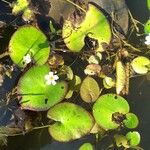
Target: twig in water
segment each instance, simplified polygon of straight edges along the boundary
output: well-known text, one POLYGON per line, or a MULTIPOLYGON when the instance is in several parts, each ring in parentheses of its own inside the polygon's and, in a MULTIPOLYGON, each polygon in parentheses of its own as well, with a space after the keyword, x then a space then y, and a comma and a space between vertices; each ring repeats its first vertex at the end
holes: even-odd
POLYGON ((1 54, 0 55, 0 59, 1 59, 9 55, 9 52, 5 52, 1 54))
POLYGON ((81 10, 85 13, 86 13, 86 10, 85 10, 81 7, 70 0, 64 0, 66 1, 73 5, 81 10))

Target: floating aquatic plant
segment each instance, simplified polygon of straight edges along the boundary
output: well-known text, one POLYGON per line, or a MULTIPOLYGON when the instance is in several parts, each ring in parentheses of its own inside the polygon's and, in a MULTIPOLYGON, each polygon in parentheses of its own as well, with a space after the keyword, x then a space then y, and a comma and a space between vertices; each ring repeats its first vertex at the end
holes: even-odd
POLYGON ((95 50, 99 51, 103 51, 102 44, 103 43, 107 43, 109 44, 111 37, 111 33, 110 26, 105 16, 97 7, 92 4, 89 4, 89 8, 86 13, 86 15, 84 19, 81 23, 77 22, 75 23, 69 18, 66 20, 65 21, 63 26, 62 35, 64 39, 64 41, 69 50, 73 52, 80 52, 84 46, 85 44, 85 37, 88 37, 97 40, 97 46, 95 50))
POLYGON ((52 106, 64 99, 65 96, 67 91, 67 83, 64 81, 58 81, 57 84, 53 85, 47 85, 45 79, 45 75, 47 75, 50 71, 50 69, 47 64, 42 66, 37 66, 33 67, 26 72, 21 78, 19 81, 18 86, 18 93, 21 97, 20 103, 22 108, 36 111, 41 111, 49 109, 52 106))
POLYGON ((135 148, 136 150, 136 146, 139 145, 140 141, 140 134, 136 131, 131 131, 129 132, 125 135, 126 136, 118 134, 114 135, 115 140, 117 147, 122 147, 123 146, 125 148, 135 148))
POLYGON ((84 143, 84 144, 80 146, 79 150, 94 150, 93 147, 94 146, 90 143, 84 143))
POLYGON ((148 72, 150 69, 150 60, 147 58, 143 56, 139 56, 134 59, 133 60, 131 63, 131 65, 134 71, 139 74, 144 74, 148 73, 148 72))
POLYGON ((100 94, 100 90, 99 86, 97 82, 94 78, 87 76, 83 81, 80 88, 80 94, 83 101, 90 103, 96 101, 100 94))
POLYGON ((27 21, 31 20, 33 16, 33 12, 32 11, 29 7, 29 1, 27 0, 17 0, 13 5, 12 14, 16 15, 20 13, 21 11, 23 14, 23 16, 22 16, 25 21, 27 21))
POLYGON ((136 131, 131 131, 127 133, 126 136, 126 137, 128 140, 130 147, 133 147, 139 145, 140 141, 141 137, 140 139, 140 134, 136 131))
POLYGON ((51 119, 55 121, 55 123, 49 126, 49 132, 52 137, 56 140, 63 142, 66 142, 72 140, 78 139, 85 135, 89 133, 92 128, 94 124, 94 120, 93 118, 86 110, 79 106, 72 103, 65 102, 56 105, 49 110, 47 116, 50 120, 51 119))
POLYGON ((139 123, 139 121, 136 115, 132 113, 127 113, 125 116, 126 119, 123 121, 125 127, 132 129, 137 127, 139 123))
POLYGON ((129 107, 128 103, 123 97, 113 94, 107 94, 100 96, 96 102, 95 103, 93 107, 93 114, 95 119, 98 124, 99 125, 103 128, 107 130, 111 129, 115 129, 119 127, 120 126, 122 121, 125 119, 124 116, 126 114, 129 112, 129 107))
POLYGON ((42 65, 47 61, 49 56, 50 50, 49 44, 45 35, 38 29, 30 25, 26 26, 24 26, 20 28, 12 35, 9 45, 9 50, 10 56, 14 63, 15 63, 21 67, 27 66, 26 65, 26 63, 25 63, 23 58, 28 55, 31 57, 33 62, 38 65, 42 65))
POLYGON ((117 134, 115 134, 114 137, 117 147, 122 147, 122 146, 126 148, 129 148, 129 146, 127 138, 123 135, 117 134))

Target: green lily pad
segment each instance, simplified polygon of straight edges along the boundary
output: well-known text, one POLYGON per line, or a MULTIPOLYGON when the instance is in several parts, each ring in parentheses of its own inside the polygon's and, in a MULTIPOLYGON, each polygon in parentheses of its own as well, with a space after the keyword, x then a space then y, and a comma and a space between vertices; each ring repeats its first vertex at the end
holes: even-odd
POLYGON ((100 89, 98 84, 96 80, 89 76, 87 76, 83 81, 80 88, 80 95, 83 101, 88 102, 86 103, 90 103, 96 101, 99 96, 100 92, 100 89))
POLYGON ((95 49, 98 51, 103 51, 102 45, 101 44, 105 42, 105 43, 109 44, 111 37, 111 33, 110 26, 106 18, 102 12, 95 6, 91 4, 89 4, 89 9, 86 13, 86 15, 84 19, 81 23, 74 23, 70 18, 64 22, 62 33, 63 38, 66 45, 72 52, 80 52, 84 46, 85 44, 85 42, 84 41, 86 36, 87 36, 98 41, 98 48, 95 49))
POLYGON ((144 31, 147 35, 148 34, 150 33, 150 19, 149 19, 144 26, 144 31))
POLYGON ((137 127, 139 123, 139 121, 136 115, 132 113, 128 113, 126 114, 126 118, 123 122, 125 127, 126 126, 128 128, 132 129, 137 127))
POLYGON ((40 111, 46 110, 50 108, 52 106, 64 99, 65 96, 67 91, 67 86, 66 82, 63 81, 61 82, 58 81, 56 85, 47 85, 45 79, 45 75, 47 75, 49 73, 50 69, 47 64, 42 66, 39 66, 33 67, 25 73, 21 79, 19 80, 18 87, 18 92, 22 97, 20 102, 22 109, 27 109, 31 110, 40 111))
POLYGON ((79 149, 80 150, 94 150, 93 147, 94 146, 90 143, 85 143, 82 145, 81 146, 79 149))
POLYGON ((16 15, 20 13, 21 12, 23 12, 23 19, 26 21, 30 20, 32 18, 33 14, 34 13, 30 10, 29 5, 29 1, 27 0, 17 0, 16 3, 14 3, 12 11, 12 14, 16 15))
POLYGON ((150 60, 147 58, 142 56, 138 56, 140 57, 137 57, 134 59, 133 60, 131 63, 131 65, 134 71, 139 74, 146 74, 150 69, 150 60))
POLYGON ((22 11, 25 11, 28 7, 29 3, 28 0, 17 0, 13 7, 12 12, 13 14, 17 14, 22 11))
POLYGON ((126 134, 126 138, 128 139, 130 147, 133 147, 139 145, 140 141, 141 137, 140 139, 140 134, 137 132, 135 131, 131 132, 133 131, 129 132, 126 134))
POLYGON ((93 107, 93 114, 95 119, 98 124, 99 125, 103 128, 107 130, 111 129, 115 129, 119 127, 121 123, 124 119, 123 115, 124 115, 129 112, 129 106, 127 101, 122 97, 115 94, 106 94, 102 96, 95 102, 95 103, 93 107))
POLYGON ((12 36, 9 44, 9 48, 10 56, 14 63, 15 63, 21 67, 23 67, 26 65, 23 60, 23 57, 27 55, 28 54, 30 55, 37 65, 42 65, 47 61, 49 56, 50 50, 49 44, 46 37, 41 31, 34 27, 30 25, 26 26, 24 26, 18 29, 12 36))
POLYGON ((89 133, 92 128, 94 124, 94 121, 92 117, 86 110, 79 106, 72 103, 70 103, 64 102, 66 103, 61 103, 56 105, 49 110, 47 115, 49 119, 56 121, 54 124, 50 125, 49 130, 50 135, 56 140, 60 141, 65 142, 72 140, 78 139, 85 135, 89 133))

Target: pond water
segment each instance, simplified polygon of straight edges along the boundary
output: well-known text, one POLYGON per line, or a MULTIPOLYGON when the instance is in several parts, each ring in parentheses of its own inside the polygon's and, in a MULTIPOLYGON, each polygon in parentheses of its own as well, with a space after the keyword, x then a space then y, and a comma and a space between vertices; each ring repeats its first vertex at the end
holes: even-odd
MULTIPOLYGON (((142 76, 140 77, 132 78, 130 83, 130 87, 129 94, 127 98, 131 107, 132 112, 133 112, 139 117, 140 123, 137 129, 141 135, 141 142, 140 146, 145 150, 149 150, 150 148, 150 115, 149 117, 150 111, 150 81, 146 76, 142 76)), ((94 144, 95 142, 95 137, 91 135, 81 138, 81 139, 66 143, 57 142, 50 137, 47 131, 47 129, 43 129, 41 130, 37 130, 33 132, 31 132, 24 136, 9 137, 8 140, 8 145, 7 147, 3 147, 2 150, 77 150, 80 146, 82 144, 86 142, 90 142, 94 144)), ((146 0, 126 0, 126 2, 134 17, 138 20, 144 23, 146 22, 146 20, 150 17, 149 14, 148 10, 146 8, 146 0)), ((4 3, 0 1, 0 17, 0 21, 6 20, 10 23, 15 19, 10 15, 1 15, 4 12, 9 12, 9 7, 6 7, 5 3, 4 3)), ((6 78, 4 86, 0 88, 0 93, 4 93, 10 90, 14 85, 14 81, 13 81, 8 78, 6 78)), ((96 150, 106 150, 106 148, 109 144, 109 140, 107 139, 103 139, 100 143, 96 143, 96 150)), ((0 124, 5 126, 5 121, 8 122, 5 119, 9 119, 9 112, 8 112, 4 115, 8 117, 4 119, 3 119, 0 115, 0 124)), ((17 76, 17 72, 16 70, 14 77, 15 75, 14 80, 15 80, 17 76)), ((0 111, 1 115, 4 113, 0 111)))

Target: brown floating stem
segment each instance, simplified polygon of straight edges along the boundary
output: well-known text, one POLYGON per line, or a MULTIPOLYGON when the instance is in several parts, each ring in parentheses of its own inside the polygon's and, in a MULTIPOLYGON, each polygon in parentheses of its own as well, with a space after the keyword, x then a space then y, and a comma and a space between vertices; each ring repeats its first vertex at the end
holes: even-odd
POLYGON ((9 52, 5 52, 1 54, 0 55, 0 59, 1 59, 9 55, 9 52))
POLYGON ((70 0, 64 0, 70 3, 81 10, 86 13, 86 10, 85 10, 81 7, 70 0))

